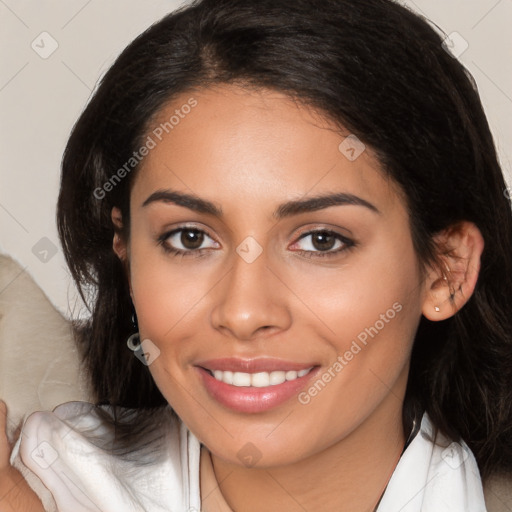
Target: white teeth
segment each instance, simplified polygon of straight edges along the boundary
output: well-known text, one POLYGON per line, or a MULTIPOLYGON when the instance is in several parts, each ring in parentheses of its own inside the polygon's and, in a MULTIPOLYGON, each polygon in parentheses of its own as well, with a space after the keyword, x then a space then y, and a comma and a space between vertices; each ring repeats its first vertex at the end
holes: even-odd
POLYGON ((281 384, 286 381, 286 372, 282 371, 274 371, 269 374, 270 384, 271 385, 276 385, 281 384))
POLYGON ((260 373, 256 373, 252 374, 251 379, 251 385, 255 387, 262 387, 269 386, 270 384, 269 374, 266 372, 258 372, 260 373))
MULTIPOLYGON (((228 384, 233 384, 234 378, 234 373, 230 371, 226 371, 214 370, 213 373, 216 380, 222 381, 228 384)), ((240 384, 235 384, 238 385, 240 384)))
POLYGON ((213 375, 216 380, 239 387, 263 387, 277 385, 302 377, 309 373, 313 367, 312 367, 298 371, 279 371, 251 373, 237 372, 214 370, 213 375))
POLYGON ((251 384, 251 375, 247 373, 238 372, 234 372, 233 376, 233 380, 232 384, 235 386, 250 386, 251 384))

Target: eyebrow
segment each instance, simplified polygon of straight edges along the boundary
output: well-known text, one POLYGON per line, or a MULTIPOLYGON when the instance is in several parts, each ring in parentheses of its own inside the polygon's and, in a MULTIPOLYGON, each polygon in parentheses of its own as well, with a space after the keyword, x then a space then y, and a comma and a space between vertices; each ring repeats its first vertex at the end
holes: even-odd
MULTIPOLYGON (((289 201, 278 206, 273 213, 273 218, 280 219, 303 213, 316 211, 333 206, 348 205, 355 205, 364 207, 378 214, 382 213, 373 204, 353 194, 339 192, 302 199, 289 201)), ((142 208, 156 202, 172 203, 200 213, 212 215, 219 218, 223 216, 222 208, 211 202, 195 195, 169 190, 158 190, 150 195, 143 203, 142 208)))

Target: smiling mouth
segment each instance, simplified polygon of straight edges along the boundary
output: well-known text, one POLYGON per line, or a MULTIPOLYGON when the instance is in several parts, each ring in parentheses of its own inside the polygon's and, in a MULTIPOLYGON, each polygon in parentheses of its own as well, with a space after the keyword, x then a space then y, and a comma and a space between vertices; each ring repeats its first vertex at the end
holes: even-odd
POLYGON ((204 369, 218 381, 238 387, 265 387, 279 385, 287 381, 292 381, 305 376, 315 367, 311 366, 310 368, 299 370, 300 371, 290 370, 286 371, 282 370, 278 370, 270 372, 261 372, 251 373, 215 370, 210 370, 206 368, 204 369))
POLYGON ((226 408, 237 413, 252 414, 269 411, 287 402, 295 396, 319 373, 321 366, 312 362, 306 363, 274 358, 257 358, 253 359, 231 358, 220 358, 197 362, 195 366, 202 384, 207 392, 217 403, 226 408))

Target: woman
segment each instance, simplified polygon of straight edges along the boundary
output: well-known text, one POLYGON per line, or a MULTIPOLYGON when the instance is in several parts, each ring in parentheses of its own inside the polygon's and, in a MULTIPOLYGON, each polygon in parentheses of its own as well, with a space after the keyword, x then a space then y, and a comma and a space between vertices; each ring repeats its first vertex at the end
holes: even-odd
POLYGON ((108 72, 73 130, 64 156, 57 222, 69 267, 92 311, 91 320, 76 327, 100 407, 79 403, 64 404, 52 413, 36 413, 27 421, 19 450, 23 460, 51 491, 59 510, 229 510, 484 511, 481 477, 512 468, 511 321, 507 312, 512 284, 512 218, 503 177, 479 97, 467 72, 443 47, 441 37, 424 20, 391 1, 202 0, 169 15, 132 42, 108 72))

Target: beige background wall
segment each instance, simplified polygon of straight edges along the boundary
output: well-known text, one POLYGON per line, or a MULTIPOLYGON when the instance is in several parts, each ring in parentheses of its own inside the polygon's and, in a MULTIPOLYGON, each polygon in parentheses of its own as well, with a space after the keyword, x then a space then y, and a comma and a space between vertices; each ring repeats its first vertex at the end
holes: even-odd
MULTIPOLYGON (((117 55, 139 32, 182 3, 177 1, 149 0, 0 0, 0 251, 11 255, 25 267, 61 311, 67 314, 75 302, 76 293, 70 281, 58 241, 54 218, 58 187, 60 159, 71 127, 87 101, 95 83, 117 55)), ((512 49, 510 35, 512 16, 512 0, 409 0, 403 2, 432 20, 448 34, 458 32, 453 38, 456 52, 466 48, 459 58, 472 73, 478 85, 508 180, 512 186, 512 49)))

